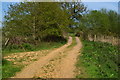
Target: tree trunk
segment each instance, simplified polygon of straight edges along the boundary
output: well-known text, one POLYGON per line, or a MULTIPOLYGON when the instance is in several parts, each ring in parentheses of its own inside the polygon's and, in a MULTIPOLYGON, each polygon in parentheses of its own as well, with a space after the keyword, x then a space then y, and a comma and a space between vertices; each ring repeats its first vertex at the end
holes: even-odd
POLYGON ((6 42, 5 43, 5 47, 7 45, 10 39, 8 38, 6 42))

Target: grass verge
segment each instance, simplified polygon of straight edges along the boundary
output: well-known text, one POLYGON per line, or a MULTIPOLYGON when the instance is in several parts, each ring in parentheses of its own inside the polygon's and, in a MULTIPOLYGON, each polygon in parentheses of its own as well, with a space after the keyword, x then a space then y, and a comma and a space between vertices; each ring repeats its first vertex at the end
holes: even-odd
POLYGON ((2 67, 2 78, 8 78, 14 76, 16 72, 19 72, 22 68, 22 66, 16 66, 12 64, 13 63, 4 59, 1 61, 3 62, 2 67))
POLYGON ((74 37, 72 37, 72 44, 67 47, 68 48, 70 48, 76 45, 77 43, 76 42, 76 38, 74 37))
POLYGON ((98 42, 84 41, 83 42, 83 47, 82 52, 78 59, 78 61, 76 65, 80 72, 80 74, 78 71, 78 75, 75 77, 80 78, 118 78, 118 64, 119 66, 118 57, 118 49, 117 47, 107 43, 98 42))
POLYGON ((45 50, 55 48, 57 48, 65 44, 67 42, 63 41, 64 42, 60 41, 62 42, 41 42, 40 44, 36 45, 29 44, 27 43, 22 45, 22 48, 20 48, 16 45, 12 45, 11 47, 11 45, 7 47, 3 50, 2 51, 3 56, 4 56, 14 53, 25 52, 34 51, 45 50))

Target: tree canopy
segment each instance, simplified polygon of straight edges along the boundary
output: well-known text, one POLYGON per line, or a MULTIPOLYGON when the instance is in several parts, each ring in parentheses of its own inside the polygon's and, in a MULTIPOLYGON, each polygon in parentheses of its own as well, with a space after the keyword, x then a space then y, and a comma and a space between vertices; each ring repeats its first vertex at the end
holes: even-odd
POLYGON ((19 37, 23 37, 28 40, 31 38, 31 39, 36 40, 40 40, 45 37, 50 36, 54 36, 63 37, 63 32, 68 29, 65 27, 69 25, 69 18, 68 20, 69 15, 63 10, 61 8, 59 3, 55 3, 53 2, 49 3, 45 2, 44 3, 36 2, 25 2, 23 3, 18 3, 14 5, 10 5, 9 9, 6 16, 5 15, 5 20, 3 29, 3 33, 4 37, 11 38, 19 37))
POLYGON ((79 28, 77 29, 87 33, 88 34, 97 35, 116 36, 118 37, 119 33, 120 34, 118 30, 119 29, 118 25, 119 21, 118 19, 119 15, 117 14, 118 13, 112 10, 100 9, 102 10, 94 10, 90 11, 86 14, 84 14, 84 15, 80 21, 81 21, 78 26, 77 28, 79 28))

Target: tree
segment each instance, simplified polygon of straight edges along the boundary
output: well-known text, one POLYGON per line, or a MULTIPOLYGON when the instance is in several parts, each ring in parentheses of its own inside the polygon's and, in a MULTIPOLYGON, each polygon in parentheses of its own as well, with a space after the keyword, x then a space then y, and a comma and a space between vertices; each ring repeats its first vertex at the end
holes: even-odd
POLYGON ((87 7, 81 2, 63 2, 65 3, 61 3, 62 7, 62 9, 66 11, 70 16, 69 19, 70 19, 72 24, 70 24, 70 26, 74 25, 74 22, 79 21, 85 12, 87 12, 87 7))
MULTIPOLYGON (((36 43, 36 41, 40 41, 44 38, 50 36, 63 37, 63 33, 67 27, 69 23, 69 18, 68 20, 69 15, 63 10, 62 10, 60 5, 59 3, 55 3, 51 2, 52 3, 43 2, 45 3, 35 2, 21 2, 23 3, 19 3, 12 5, 10 5, 10 7, 8 11, 6 17, 5 15, 5 20, 3 29, 3 33, 5 38, 14 39, 18 37, 22 39, 27 41, 28 42, 36 43)), ((52 40, 52 39, 53 38, 49 39, 52 40)), ((22 40, 21 41, 22 43, 22 40)))
POLYGON ((119 19, 118 21, 118 15, 115 11, 109 10, 109 11, 105 9, 100 9, 102 10, 94 10, 90 11, 86 14, 84 14, 80 21, 82 22, 79 23, 79 27, 78 29, 83 31, 84 33, 88 32, 86 33, 89 34, 93 36, 93 38, 96 36, 104 35, 105 36, 118 36, 119 32, 118 29, 119 31, 118 24, 119 19))

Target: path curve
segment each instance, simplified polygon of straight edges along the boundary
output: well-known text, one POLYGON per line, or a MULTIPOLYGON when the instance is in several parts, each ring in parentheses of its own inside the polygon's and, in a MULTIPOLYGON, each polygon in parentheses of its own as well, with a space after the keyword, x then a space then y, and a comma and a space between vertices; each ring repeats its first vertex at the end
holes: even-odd
POLYGON ((82 47, 82 45, 78 37, 76 37, 76 39, 77 45, 73 47, 74 48, 66 53, 68 54, 67 57, 65 57, 62 61, 60 65, 57 65, 61 68, 57 68, 60 70, 58 70, 59 72, 58 76, 55 77, 58 78, 75 78, 75 76, 74 72, 76 67, 75 66, 77 59, 78 54, 79 55, 80 50, 82 47))
POLYGON ((50 61, 48 62, 50 63, 48 63, 40 69, 40 70, 37 74, 36 72, 36 76, 35 74, 36 78, 40 77, 41 78, 75 78, 75 72, 76 66, 75 66, 77 59, 78 54, 79 56, 80 50, 82 47, 81 41, 80 41, 78 37, 76 37, 76 43, 77 43, 74 47, 70 48, 64 52, 63 53, 59 53, 55 58, 50 61))
POLYGON ((37 72, 38 71, 39 71, 41 67, 48 63, 50 59, 55 58, 53 57, 59 53, 59 52, 63 52, 65 49, 66 48, 70 45, 71 45, 72 41, 72 37, 69 37, 68 43, 61 47, 55 50, 54 50, 50 53, 44 57, 41 58, 37 61, 36 61, 22 69, 22 71, 17 73, 14 77, 11 78, 33 78, 34 76, 37 72))

